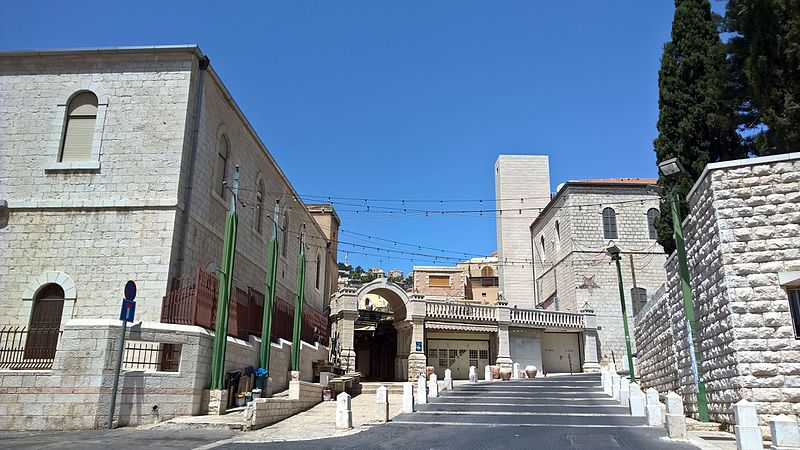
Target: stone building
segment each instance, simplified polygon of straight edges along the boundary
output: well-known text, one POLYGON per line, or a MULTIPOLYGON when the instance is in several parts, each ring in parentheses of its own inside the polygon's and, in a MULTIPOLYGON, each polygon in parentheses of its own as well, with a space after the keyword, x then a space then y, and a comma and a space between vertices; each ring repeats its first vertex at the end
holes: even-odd
MULTIPOLYGON (((734 424, 733 404, 742 399, 755 402, 761 427, 769 435, 768 419, 777 414, 800 415, 800 261, 800 152, 780 155, 708 164, 688 195, 690 212, 683 222, 691 289, 700 336, 698 344, 706 388, 710 418, 731 428, 734 424)), ((638 350, 638 366, 642 387, 655 387, 663 397, 670 390, 682 394, 689 414, 697 418, 696 388, 689 351, 689 344, 676 258, 674 253, 666 262, 667 281, 636 318, 636 339, 638 350)))
POLYGON ((461 268, 465 275, 466 280, 465 289, 465 298, 468 300, 478 301, 482 303, 489 304, 496 303, 499 295, 498 260, 495 252, 491 256, 482 258, 473 258, 467 261, 456 264, 456 267, 461 268))
MULTIPOLYGON (((98 425, 106 413, 97 406, 108 403, 108 371, 113 369, 104 351, 116 340, 122 288, 129 278, 138 282, 136 317, 139 329, 157 328, 158 332, 140 334, 140 339, 167 339, 146 344, 152 354, 167 352, 185 367, 200 367, 191 384, 159 381, 148 371, 125 370, 122 376, 140 386, 139 396, 126 396, 119 408, 132 408, 127 423, 149 419, 139 414, 158 392, 161 418, 199 412, 203 387, 207 387, 210 346, 190 346, 186 333, 199 336, 209 333, 198 325, 213 329, 214 274, 220 264, 226 213, 231 203, 234 172, 239 171, 239 215, 230 334, 242 347, 241 352, 229 351, 227 368, 257 365, 259 340, 247 341, 259 330, 273 208, 279 201, 281 234, 277 290, 281 313, 289 315, 294 302, 299 235, 306 236, 305 314, 314 320, 306 342, 325 334, 327 298, 335 285, 337 217, 330 205, 305 206, 202 52, 196 45, 51 51, 7 52, 0 54, 0 218, 0 328, 27 327, 28 339, 11 366, 0 367, 5 405, 31 390, 54 398, 48 388, 71 389, 70 382, 80 386, 83 397, 62 397, 71 418, 59 421, 64 427, 98 425), (22 377, 15 371, 31 359, 40 359, 36 369, 51 365, 66 377, 54 385, 50 369, 22 377), (73 357, 83 332, 92 337, 90 358, 73 357), (45 329, 63 330, 63 336, 40 338, 45 329), (179 353, 183 341, 192 354, 179 353)), ((284 383, 286 366, 270 366, 279 385, 284 383)), ((25 418, 22 410, 3 409, 11 416, 25 418)), ((147 361, 149 369, 163 369, 159 362, 147 361)), ((314 358, 325 357, 326 351, 313 350, 314 358)))
MULTIPOLYGON (((628 321, 633 327, 633 318, 666 279, 663 264, 666 257, 661 246, 656 241, 654 218, 658 216, 659 196, 651 189, 657 180, 644 178, 616 178, 596 180, 570 181, 560 186, 558 192, 530 226, 530 240, 534 242, 534 266, 526 266, 536 278, 534 297, 542 309, 578 312, 588 305, 597 315, 598 353, 603 364, 615 361, 619 368, 628 365, 616 268, 605 250, 611 240, 621 249, 621 263, 628 321)), ((535 351, 535 360, 541 357, 546 368, 563 364, 579 344, 574 337, 554 339, 545 333, 512 339, 512 359, 519 359, 518 354, 528 348, 528 342, 541 343, 541 356, 535 351)))

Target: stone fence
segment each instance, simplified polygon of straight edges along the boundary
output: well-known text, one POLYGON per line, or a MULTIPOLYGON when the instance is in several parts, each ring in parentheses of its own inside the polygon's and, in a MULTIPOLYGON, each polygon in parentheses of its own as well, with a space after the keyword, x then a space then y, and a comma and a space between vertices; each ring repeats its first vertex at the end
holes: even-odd
MULTIPOLYGON (((64 325, 51 370, 14 370, 0 371, 0 430, 60 430, 102 428, 106 426, 120 334, 120 321, 73 319, 64 325)), ((213 333, 197 326, 144 322, 129 326, 126 338, 126 347, 115 416, 116 426, 153 423, 184 415, 201 414, 203 391, 209 386, 213 333), (169 349, 168 359, 163 350, 169 349)), ((225 371, 258 365, 260 340, 251 336, 248 342, 228 337, 225 371)), ((275 391, 289 387, 288 377, 291 343, 283 341, 272 346, 270 370, 275 391)), ((310 381, 312 361, 327 359, 327 347, 301 343, 301 371, 303 378, 310 381)))

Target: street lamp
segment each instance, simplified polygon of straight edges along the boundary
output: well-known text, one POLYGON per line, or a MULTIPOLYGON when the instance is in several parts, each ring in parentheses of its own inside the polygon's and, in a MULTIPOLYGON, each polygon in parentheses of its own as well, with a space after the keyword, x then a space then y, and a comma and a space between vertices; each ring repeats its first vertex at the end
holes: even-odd
POLYGON ((629 370, 629 376, 631 383, 635 382, 634 366, 633 361, 630 335, 627 317, 623 283, 620 262, 620 248, 611 240, 605 251, 610 255, 612 261, 616 263, 622 315, 629 370))
MULTIPOLYGON (((697 327, 695 311, 692 299, 685 245, 681 220, 678 192, 674 188, 670 190, 669 195, 676 248, 683 301, 684 311, 688 324, 691 341, 690 348, 690 357, 696 377, 698 410, 700 422, 709 422, 707 399, 702 366, 702 355, 698 348, 700 340, 700 335, 697 327)), ((677 158, 672 158, 659 164, 659 170, 667 181, 676 181, 679 176, 687 173, 677 158)))

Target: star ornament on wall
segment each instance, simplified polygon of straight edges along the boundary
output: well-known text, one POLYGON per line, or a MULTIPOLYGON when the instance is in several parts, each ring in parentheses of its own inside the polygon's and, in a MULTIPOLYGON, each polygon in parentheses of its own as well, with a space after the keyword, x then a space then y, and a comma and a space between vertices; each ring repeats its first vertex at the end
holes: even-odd
POLYGON ((595 275, 590 276, 582 275, 583 280, 582 284, 577 287, 580 289, 588 289, 591 295, 594 289, 599 288, 599 285, 595 281, 595 275))

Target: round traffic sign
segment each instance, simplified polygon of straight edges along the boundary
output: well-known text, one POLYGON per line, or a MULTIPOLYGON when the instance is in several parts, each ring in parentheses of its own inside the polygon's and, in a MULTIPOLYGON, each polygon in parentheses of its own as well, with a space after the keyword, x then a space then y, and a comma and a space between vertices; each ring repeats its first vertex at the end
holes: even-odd
POLYGON ((124 290, 125 299, 128 300, 132 301, 135 299, 137 292, 137 288, 135 282, 131 280, 129 280, 126 284, 124 290))

